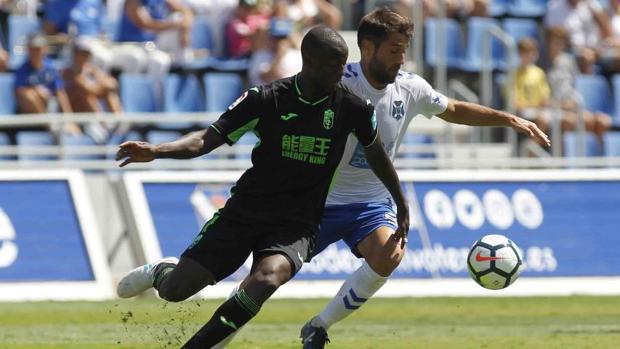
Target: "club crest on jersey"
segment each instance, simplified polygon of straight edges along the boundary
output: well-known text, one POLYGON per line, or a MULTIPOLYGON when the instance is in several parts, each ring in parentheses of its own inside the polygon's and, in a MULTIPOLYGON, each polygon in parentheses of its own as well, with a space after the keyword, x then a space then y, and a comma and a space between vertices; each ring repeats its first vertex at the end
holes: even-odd
POLYGON ((328 130, 332 128, 333 127, 334 117, 334 113, 331 109, 327 109, 324 113, 323 125, 326 130, 328 130))
POLYGON ((248 93, 248 91, 245 91, 240 97, 231 104, 228 108, 228 110, 232 110, 233 109, 247 97, 248 93))
POLYGON ((396 119, 396 120, 400 120, 405 114, 405 111, 403 101, 398 100, 393 102, 392 111, 392 117, 396 119))

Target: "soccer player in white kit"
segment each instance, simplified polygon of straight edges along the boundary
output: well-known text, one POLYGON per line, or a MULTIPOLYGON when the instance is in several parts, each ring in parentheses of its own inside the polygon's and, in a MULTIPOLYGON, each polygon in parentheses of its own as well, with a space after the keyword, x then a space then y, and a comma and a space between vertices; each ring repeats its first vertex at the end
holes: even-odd
MULTIPOLYGON (((361 267, 346 280, 337 294, 321 313, 311 319, 300 331, 304 349, 323 348, 328 340, 327 329, 359 308, 382 287, 403 258, 406 236, 395 235, 396 227, 396 214, 389 194, 367 164, 362 145, 350 135, 338 169, 338 173, 327 200, 315 248, 311 256, 316 255, 332 243, 342 239, 356 256, 365 259, 361 267)), ((394 157, 412 119, 419 114, 429 118, 435 115, 448 122, 476 126, 501 126, 510 127, 531 137, 540 144, 550 146, 549 138, 534 123, 505 112, 474 104, 451 99, 436 91, 420 76, 400 70, 413 33, 413 25, 409 20, 386 8, 379 8, 363 17, 358 28, 358 42, 361 52, 361 62, 347 65, 342 80, 345 86, 361 98, 370 100, 375 107, 379 131, 386 151, 393 161, 394 157)))

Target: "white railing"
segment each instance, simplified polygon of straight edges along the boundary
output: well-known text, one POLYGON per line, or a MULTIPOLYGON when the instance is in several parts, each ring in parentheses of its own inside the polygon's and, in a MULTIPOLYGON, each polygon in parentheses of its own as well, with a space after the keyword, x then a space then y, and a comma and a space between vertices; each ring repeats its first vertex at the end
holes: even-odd
MULTIPOLYGON (((474 138, 472 132, 476 128, 460 125, 451 125, 438 118, 417 117, 412 122, 408 132, 433 135, 436 140, 444 140, 433 144, 402 144, 395 165, 401 169, 418 168, 531 168, 620 167, 620 158, 603 157, 599 158, 586 157, 566 158, 548 156, 544 158, 518 158, 511 156, 512 146, 508 143, 481 143, 474 138), (462 139, 466 143, 458 143, 462 139)), ((118 164, 114 159, 118 144, 111 144, 80 146, 70 146, 63 144, 63 137, 58 137, 59 143, 55 145, 31 146, 0 146, 0 158, 7 155, 12 156, 17 160, 0 160, 0 169, 19 168, 77 168, 95 170, 109 170, 116 169, 118 164), (50 155, 59 160, 25 160, 23 156, 50 155), (75 156, 98 155, 102 159, 75 159, 75 156)), ((187 122, 205 127, 218 118, 220 113, 190 113, 170 114, 156 113, 152 114, 132 113, 120 115, 103 114, 78 114, 22 115, 0 116, 0 132, 12 128, 39 126, 53 130, 62 130, 67 123, 77 123, 83 125, 96 122, 111 125, 121 125, 127 128, 134 126, 150 126, 156 124, 187 122)), ((200 158, 186 161, 170 160, 159 160, 153 163, 136 165, 130 167, 136 169, 244 169, 251 165, 249 157, 253 144, 238 144, 232 147, 222 146, 212 153, 200 158)), ((467 100, 476 102, 477 97, 463 85, 452 80, 450 90, 467 100)))

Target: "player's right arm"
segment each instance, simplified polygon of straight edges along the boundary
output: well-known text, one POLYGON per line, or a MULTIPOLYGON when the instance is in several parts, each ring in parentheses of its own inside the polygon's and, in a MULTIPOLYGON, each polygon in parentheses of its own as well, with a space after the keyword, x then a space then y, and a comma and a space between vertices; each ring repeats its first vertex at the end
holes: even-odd
POLYGON ((116 161, 125 160, 119 165, 122 167, 133 162, 149 162, 157 158, 189 159, 201 156, 210 152, 225 143, 232 145, 245 133, 255 128, 258 123, 263 104, 261 100, 261 91, 257 88, 252 88, 239 97, 218 120, 207 129, 190 133, 176 141, 155 145, 147 142, 135 141, 124 142, 120 145, 116 155, 116 161))
POLYGON ((201 156, 210 152, 224 143, 224 140, 214 129, 210 128, 190 133, 175 141, 156 145, 147 142, 137 141, 131 141, 125 142, 120 145, 116 155, 116 160, 125 160, 119 165, 122 167, 133 162, 149 162, 157 158, 187 159, 201 156))

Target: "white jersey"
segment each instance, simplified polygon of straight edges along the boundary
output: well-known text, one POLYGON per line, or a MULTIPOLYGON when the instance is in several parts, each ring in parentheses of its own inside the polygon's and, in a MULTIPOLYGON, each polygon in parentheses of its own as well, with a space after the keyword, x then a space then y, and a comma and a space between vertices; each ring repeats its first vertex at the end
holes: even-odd
MULTIPOLYGON (((437 92, 422 78, 418 75, 401 71, 394 82, 382 90, 378 90, 372 87, 364 76, 359 63, 347 64, 342 83, 360 98, 370 100, 375 108, 379 132, 385 151, 393 162, 399 146, 410 122, 415 116, 420 114, 430 118, 434 115, 443 113, 447 109, 448 103, 447 97, 437 92)), ((363 147, 354 136, 350 135, 341 161, 339 165, 337 175, 327 199, 326 204, 331 205, 384 201, 391 196, 381 181, 374 175, 367 162, 363 147)))

